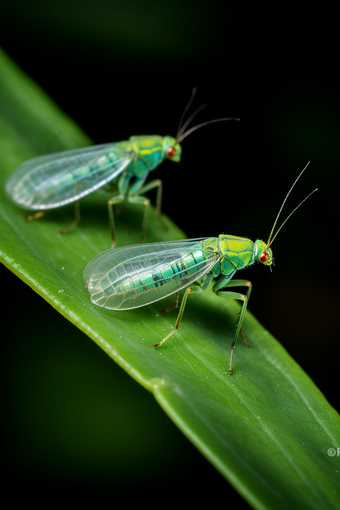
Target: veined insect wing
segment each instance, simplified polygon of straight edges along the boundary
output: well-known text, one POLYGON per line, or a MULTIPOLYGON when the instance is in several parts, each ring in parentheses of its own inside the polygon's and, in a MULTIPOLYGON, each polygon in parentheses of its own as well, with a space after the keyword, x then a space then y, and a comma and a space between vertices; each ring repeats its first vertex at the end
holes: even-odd
POLYGON ((46 155, 23 162, 8 178, 5 186, 7 194, 15 204, 23 208, 34 210, 50 209, 61 206, 81 198, 102 186, 120 174, 132 159, 133 155, 126 150, 117 147, 117 144, 110 143, 46 155))
POLYGON ((92 302, 105 308, 116 310, 125 310, 139 307, 162 299, 186 287, 208 272, 215 263, 216 259, 214 254, 203 256, 198 240, 188 240, 180 242, 155 243, 125 247, 114 250, 108 250, 91 261, 84 271, 84 283, 88 288, 92 302))

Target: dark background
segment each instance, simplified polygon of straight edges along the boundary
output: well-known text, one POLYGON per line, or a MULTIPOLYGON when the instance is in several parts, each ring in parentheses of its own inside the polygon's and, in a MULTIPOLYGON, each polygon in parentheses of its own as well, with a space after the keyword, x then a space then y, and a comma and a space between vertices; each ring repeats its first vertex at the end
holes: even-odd
MULTIPOLYGON (((338 382, 339 338, 335 326, 338 307, 337 290, 339 162, 339 93, 338 62, 339 46, 334 12, 274 8, 271 12, 257 4, 252 7, 233 3, 129 1, 69 2, 62 0, 55 4, 39 2, 13 3, 3 8, 0 23, 0 44, 25 72, 29 74, 85 131, 97 143, 124 140, 135 134, 175 134, 180 117, 195 85, 198 89, 193 109, 206 101, 208 106, 193 123, 220 117, 240 117, 241 121, 213 125, 198 131, 184 141, 182 165, 164 162, 153 174, 164 181, 163 209, 190 237, 213 236, 223 233, 267 239, 280 205, 293 182, 309 160, 310 165, 287 202, 281 222, 313 188, 320 188, 287 223, 272 246, 275 259, 274 271, 255 265, 241 276, 252 280, 254 286, 249 308, 307 372, 334 407, 340 409, 338 382)), ((112 444, 107 455, 92 462, 79 460, 67 423, 62 423, 66 443, 55 453, 55 438, 34 436, 35 424, 24 425, 26 432, 17 444, 17 455, 8 454, 9 469, 26 478, 28 466, 32 466, 32 477, 43 478, 47 486, 60 489, 81 487, 90 479, 86 489, 124 492, 131 482, 136 487, 145 487, 145 480, 158 480, 142 498, 151 497, 156 488, 183 488, 193 504, 212 493, 224 496, 225 501, 233 497, 226 483, 163 416, 146 393, 131 381, 84 336, 45 305, 44 318, 57 324, 54 329, 69 328, 58 352, 45 354, 59 358, 61 371, 66 371, 76 353, 79 366, 87 366, 87 355, 95 365, 98 394, 114 385, 117 376, 120 386, 132 385, 150 407, 150 424, 146 423, 142 438, 154 444, 155 427, 163 428, 158 447, 145 464, 145 453, 132 451, 143 467, 143 475, 127 461, 124 470, 112 444), (85 361, 79 361, 79 351, 83 348, 85 361)), ((20 394, 20 382, 11 385, 12 376, 8 374, 9 445, 15 435, 21 436, 25 397, 13 411, 13 402, 20 394)), ((1 274, 13 292, 26 292, 32 308, 23 312, 28 332, 36 309, 45 303, 2 267, 1 274)), ((143 413, 127 395, 121 411, 127 424, 138 423, 143 413)), ((24 363, 8 343, 9 373, 24 371, 24 363)), ((87 409, 94 405, 81 383, 78 390, 70 390, 72 378, 70 374, 66 392, 75 391, 87 409)), ((36 336, 25 340, 35 345, 38 360, 46 340, 41 326, 36 336)), ((13 324, 9 317, 3 326, 7 340, 13 339, 13 324)), ((98 411, 98 421, 105 427, 106 402, 98 411)), ((56 398, 66 416, 64 395, 62 391, 56 398)), ((90 379, 84 367, 84 381, 90 379)), ((84 431, 84 446, 89 438, 84 431)))

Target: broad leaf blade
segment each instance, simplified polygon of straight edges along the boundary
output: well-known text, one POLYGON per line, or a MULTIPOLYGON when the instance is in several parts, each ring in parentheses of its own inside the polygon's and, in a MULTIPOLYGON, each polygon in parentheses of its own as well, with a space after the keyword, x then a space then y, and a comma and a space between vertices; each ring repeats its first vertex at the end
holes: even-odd
MULTIPOLYGON (((176 319, 176 311, 160 315, 159 310, 163 303, 124 312, 104 310, 91 304, 87 292, 82 283, 82 273, 87 262, 100 252, 108 248, 110 244, 105 195, 90 196, 81 202, 81 224, 64 236, 58 236, 56 232, 72 220, 72 207, 53 211, 45 217, 33 222, 24 222, 23 212, 8 201, 3 189, 5 178, 14 167, 25 159, 51 151, 62 130, 64 149, 87 145, 89 141, 72 122, 55 107, 48 98, 1 53, 0 58, 0 160, 1 168, 0 197, 1 261, 67 318, 88 335, 138 382, 151 391, 165 411, 196 446, 255 508, 339 508, 337 457, 330 457, 326 450, 339 447, 339 417, 313 383, 276 340, 247 312, 243 330, 252 347, 247 349, 240 341, 235 352, 234 377, 229 377, 227 370, 233 333, 239 307, 238 303, 221 300, 208 290, 202 295, 190 297, 181 327, 169 342, 156 351, 151 347, 171 331, 176 319)), ((137 207, 125 206, 117 221, 119 245, 134 244, 139 241, 142 217, 137 207)), ((174 225, 171 234, 165 233, 151 212, 148 241, 183 238, 182 232, 174 225)))

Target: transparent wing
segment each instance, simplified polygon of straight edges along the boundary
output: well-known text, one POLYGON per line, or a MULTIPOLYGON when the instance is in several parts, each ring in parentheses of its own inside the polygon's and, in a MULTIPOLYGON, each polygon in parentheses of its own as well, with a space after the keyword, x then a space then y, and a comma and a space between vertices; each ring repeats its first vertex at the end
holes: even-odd
POLYGON ((118 176, 129 164, 133 158, 133 153, 119 143, 115 144, 105 144, 52 154, 32 159, 21 164, 9 177, 6 183, 6 191, 9 196, 18 206, 28 209, 49 209, 61 206, 74 201, 92 192, 118 176))
POLYGON ((83 276, 85 286, 87 286, 92 302, 101 307, 116 310, 123 310, 140 307, 162 299, 186 287, 200 278, 210 270, 216 262, 219 254, 203 251, 199 240, 186 240, 177 242, 154 243, 143 245, 130 246, 106 251, 94 258, 85 268, 83 276))
POLYGON ((199 241, 206 239, 206 237, 199 237, 201 238, 186 239, 162 242, 150 243, 146 243, 142 245, 130 245, 114 249, 109 249, 99 254, 90 261, 85 268, 83 274, 83 278, 84 286, 88 288, 90 279, 96 267, 100 265, 103 260, 107 259, 109 265, 111 262, 111 266, 120 264, 131 257, 131 250, 136 251, 135 257, 136 256, 143 251, 144 255, 153 253, 157 253, 160 251, 169 251, 173 248, 176 249, 188 246, 186 245, 192 246, 195 241, 198 245, 199 241))

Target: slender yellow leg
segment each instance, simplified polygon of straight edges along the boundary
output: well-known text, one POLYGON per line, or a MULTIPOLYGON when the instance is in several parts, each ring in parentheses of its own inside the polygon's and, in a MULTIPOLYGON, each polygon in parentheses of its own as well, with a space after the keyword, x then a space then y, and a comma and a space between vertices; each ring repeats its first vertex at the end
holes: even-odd
MULTIPOLYGON (((179 327, 179 324, 182 318, 189 293, 200 293, 204 291, 208 287, 210 282, 212 281, 213 277, 212 275, 206 275, 201 279, 201 283, 195 282, 191 285, 193 286, 187 288, 184 293, 176 323, 174 328, 162 341, 152 347, 156 348, 163 344, 170 336, 172 336, 179 327)), ((175 295, 174 303, 172 307, 168 309, 162 310, 162 312, 168 311, 178 306, 179 301, 178 292, 176 292, 175 295)))
POLYGON ((144 205, 145 207, 143 219, 142 228, 141 243, 144 243, 146 239, 146 235, 148 223, 149 211, 150 201, 148 198, 140 196, 133 196, 128 198, 129 202, 131 203, 144 205))
POLYGON ((47 211, 43 210, 45 211, 40 211, 32 215, 26 216, 25 215, 25 220, 30 221, 32 221, 41 217, 45 215, 48 211, 47 211))
POLYGON ((114 211, 114 205, 119 204, 121 204, 125 199, 124 195, 120 194, 113 197, 108 201, 108 205, 109 221, 111 236, 111 248, 114 248, 115 246, 116 239, 115 234, 114 211))
POLYGON ((163 344, 166 340, 174 334, 179 327, 179 324, 183 315, 186 302, 187 298, 189 294, 193 290, 189 287, 188 287, 185 292, 179 312, 176 323, 174 328, 162 341, 157 344, 153 345, 154 348, 156 348, 163 344))
POLYGON ((172 310, 178 306, 178 293, 177 291, 174 295, 174 301, 172 306, 168 308, 160 310, 160 313, 164 313, 172 310))
POLYGON ((156 209, 155 213, 156 217, 163 227, 165 229, 168 231, 171 231, 171 228, 166 225, 161 216, 162 196, 163 184, 161 180, 160 179, 156 179, 148 183, 138 190, 138 194, 141 195, 155 188, 157 188, 156 204, 156 209))
POLYGON ((235 336, 231 348, 231 352, 229 370, 229 375, 232 375, 232 367, 233 355, 236 344, 239 334, 242 336, 245 344, 249 345, 241 331, 242 324, 251 292, 252 286, 251 282, 246 280, 232 280, 227 283, 223 286, 223 278, 214 285, 213 289, 219 297, 235 299, 243 301, 243 303, 238 321, 237 323, 235 336), (232 287, 238 287, 243 286, 249 287, 248 288, 246 295, 234 292, 225 291, 224 289, 232 287))
POLYGON ((240 331, 240 336, 241 334, 244 344, 248 347, 252 346, 251 345, 251 343, 247 342, 247 341, 243 333, 242 328, 240 331))
POLYGON ((78 224, 80 220, 80 213, 79 200, 74 201, 75 218, 73 221, 73 222, 63 229, 59 230, 58 233, 62 235, 69 231, 70 230, 78 224))

